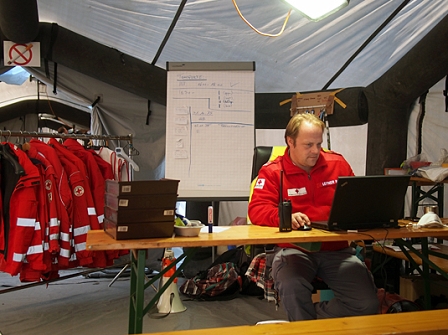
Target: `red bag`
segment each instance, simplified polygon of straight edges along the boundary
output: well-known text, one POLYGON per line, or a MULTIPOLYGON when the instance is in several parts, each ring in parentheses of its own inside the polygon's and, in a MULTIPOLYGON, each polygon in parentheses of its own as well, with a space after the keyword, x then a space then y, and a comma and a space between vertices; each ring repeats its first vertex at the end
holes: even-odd
POLYGON ((410 300, 402 298, 399 294, 391 293, 387 292, 382 288, 377 290, 377 296, 380 302, 379 309, 379 314, 405 312, 422 310, 421 306, 414 302, 410 300))

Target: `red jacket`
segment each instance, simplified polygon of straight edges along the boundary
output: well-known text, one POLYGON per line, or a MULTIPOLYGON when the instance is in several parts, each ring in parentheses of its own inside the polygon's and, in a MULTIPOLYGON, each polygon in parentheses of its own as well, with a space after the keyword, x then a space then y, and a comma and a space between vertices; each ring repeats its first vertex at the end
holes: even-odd
POLYGON ((76 255, 80 265, 89 266, 104 267, 108 265, 104 251, 98 251, 92 252, 87 250, 85 244, 87 236, 87 232, 91 229, 96 230, 100 228, 91 191, 88 180, 88 176, 87 169, 83 161, 54 139, 50 138, 49 143, 56 151, 61 162, 69 177, 69 181, 72 188, 74 208, 76 209, 73 214, 73 237, 75 245, 76 255))
MULTIPOLYGON (((280 171, 283 170, 283 200, 290 199, 292 207, 292 213, 301 212, 307 215, 310 220, 328 220, 338 177, 355 175, 349 164, 341 155, 334 152, 321 150, 319 159, 309 174, 304 170, 294 165, 289 156, 287 147, 284 154, 267 163, 260 169, 257 181, 254 188, 248 209, 249 218, 253 224, 275 227, 279 226, 278 212, 280 181, 280 171)), ((320 250, 337 250, 347 247, 348 243, 344 242, 323 242, 320 250)), ((290 244, 285 245, 281 247, 295 247, 290 244)))
POLYGON ((0 271, 6 272, 14 276, 19 273, 24 260, 38 268, 42 263, 42 257, 43 251, 42 247, 40 227, 36 220, 38 216, 38 203, 36 193, 40 183, 39 171, 32 163, 23 151, 19 150, 12 143, 3 143, 3 145, 9 145, 17 157, 19 163, 25 171, 25 174, 20 177, 11 195, 9 206, 9 221, 3 223, 9 226, 8 235, 3 237, 8 240, 5 246, 5 254, 0 253, 0 271), (36 239, 40 244, 34 245, 36 239))
POLYGON ((105 179, 92 153, 85 149, 77 140, 73 139, 66 139, 62 145, 79 158, 85 163, 87 170, 86 169, 89 185, 91 190, 96 212, 98 219, 102 229, 102 225, 104 216, 104 203, 105 183, 105 179))
MULTIPOLYGON (((73 220, 73 203, 72 192, 69 183, 67 173, 62 165, 56 150, 40 140, 32 139, 30 143, 32 150, 36 149, 40 155, 50 163, 54 170, 55 174, 55 190, 53 199, 56 201, 57 215, 59 226, 59 252, 57 265, 55 265, 55 271, 61 268, 68 268, 72 259, 72 234, 73 228, 72 224, 73 220)), ((72 266, 76 266, 79 265, 72 261, 72 266)))

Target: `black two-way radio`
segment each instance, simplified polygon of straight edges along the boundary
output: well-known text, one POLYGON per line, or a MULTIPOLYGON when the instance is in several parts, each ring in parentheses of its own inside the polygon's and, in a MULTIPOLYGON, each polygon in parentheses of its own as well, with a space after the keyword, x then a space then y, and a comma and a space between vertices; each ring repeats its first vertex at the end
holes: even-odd
POLYGON ((279 231, 282 232, 288 232, 292 231, 292 226, 291 222, 292 216, 292 211, 291 202, 289 199, 285 200, 283 200, 283 170, 281 170, 280 173, 280 199, 278 207, 279 223, 279 231))

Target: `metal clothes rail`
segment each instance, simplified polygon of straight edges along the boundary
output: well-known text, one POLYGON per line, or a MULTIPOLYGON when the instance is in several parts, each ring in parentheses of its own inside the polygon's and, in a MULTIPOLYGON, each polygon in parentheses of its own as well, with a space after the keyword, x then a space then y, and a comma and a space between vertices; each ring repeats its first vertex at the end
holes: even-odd
POLYGON ((106 135, 84 134, 77 134, 55 133, 34 132, 26 131, 18 131, 4 130, 0 130, 0 137, 4 136, 8 138, 13 137, 34 137, 57 138, 66 139, 70 138, 75 139, 91 140, 89 139, 98 140, 120 140, 127 141, 132 144, 133 139, 132 134, 126 135, 106 135))

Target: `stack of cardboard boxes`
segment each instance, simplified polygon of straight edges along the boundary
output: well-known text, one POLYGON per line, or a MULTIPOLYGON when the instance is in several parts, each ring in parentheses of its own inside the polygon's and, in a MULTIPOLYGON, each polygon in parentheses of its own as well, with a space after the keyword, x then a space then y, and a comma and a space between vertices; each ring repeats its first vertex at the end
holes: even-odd
POLYGON ((164 179, 159 180, 138 181, 126 182, 119 182, 111 180, 106 181, 104 229, 107 233, 117 240, 128 239, 139 239, 161 237, 168 237, 172 236, 174 228, 174 219, 176 207, 178 184, 179 180, 164 179))

